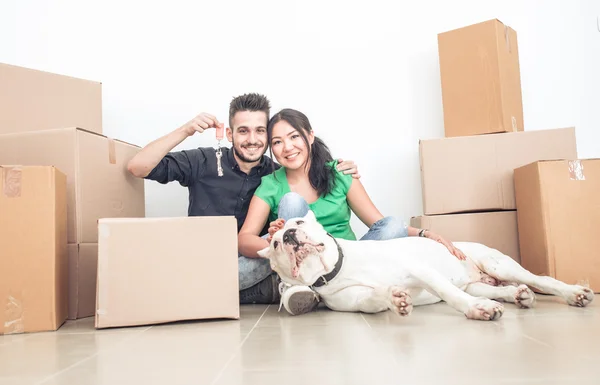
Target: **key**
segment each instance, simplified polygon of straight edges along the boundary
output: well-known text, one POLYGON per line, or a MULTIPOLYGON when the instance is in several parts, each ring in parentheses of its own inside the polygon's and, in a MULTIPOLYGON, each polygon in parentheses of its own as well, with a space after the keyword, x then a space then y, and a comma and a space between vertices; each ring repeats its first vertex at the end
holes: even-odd
POLYGON ((221 164, 221 159, 222 155, 221 148, 220 144, 222 139, 223 139, 224 123, 220 123, 216 128, 216 138, 218 142, 218 148, 216 152, 217 162, 218 172, 218 176, 223 176, 223 170, 221 164))
POLYGON ((220 146, 216 152, 217 164, 218 172, 218 176, 221 177, 223 176, 223 171, 221 163, 221 160, 222 154, 220 146))

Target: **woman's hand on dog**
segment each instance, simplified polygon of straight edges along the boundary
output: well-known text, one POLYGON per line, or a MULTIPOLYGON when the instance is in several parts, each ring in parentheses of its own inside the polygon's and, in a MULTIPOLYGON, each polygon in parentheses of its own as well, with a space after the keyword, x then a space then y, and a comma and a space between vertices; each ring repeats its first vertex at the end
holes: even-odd
POLYGON ((427 230, 424 235, 428 238, 436 241, 442 244, 447 247, 450 252, 451 253, 460 260, 466 260, 466 257, 462 251, 455 247, 452 243, 453 242, 448 241, 439 235, 428 230, 427 230))
POLYGON ((271 222, 268 230, 269 236, 268 235, 267 240, 270 244, 271 243, 273 235, 278 231, 284 227, 285 221, 284 219, 278 219, 276 220, 271 222))

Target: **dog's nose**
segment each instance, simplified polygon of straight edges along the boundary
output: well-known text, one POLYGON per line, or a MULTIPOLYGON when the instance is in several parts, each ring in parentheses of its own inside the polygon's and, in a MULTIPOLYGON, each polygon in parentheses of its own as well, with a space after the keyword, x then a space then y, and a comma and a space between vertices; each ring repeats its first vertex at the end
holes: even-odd
POLYGON ((285 231, 283 237, 283 242, 287 242, 288 243, 295 240, 296 230, 297 229, 289 229, 285 231))

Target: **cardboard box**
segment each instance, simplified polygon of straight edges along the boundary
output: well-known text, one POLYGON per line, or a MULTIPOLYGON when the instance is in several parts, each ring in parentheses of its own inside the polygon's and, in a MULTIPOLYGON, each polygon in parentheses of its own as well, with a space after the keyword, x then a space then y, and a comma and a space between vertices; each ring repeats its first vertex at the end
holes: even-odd
POLYGON ((68 298, 67 214, 66 176, 55 167, 42 167, 0 166, 0 298, 2 302, 0 310, 0 334, 9 334, 57 330, 67 318, 68 298))
POLYGON ((69 244, 68 248, 69 262, 69 306, 68 319, 76 319, 94 316, 95 312, 96 291, 98 248, 98 244, 69 244))
POLYGON ((0 134, 43 130, 77 126, 101 134, 102 130, 102 87, 101 83, 0 63, 0 134))
POLYGON ((498 250, 520 263, 520 259, 516 211, 507 211, 476 213, 427 216, 412 217, 410 222, 412 227, 428 229, 440 235, 451 242, 467 241, 465 242, 477 242, 498 250))
POLYGON ((589 287, 596 292, 600 292, 600 206, 600 160, 596 159, 535 162, 514 170, 521 257, 523 266, 534 274, 550 276, 569 284, 578 284, 589 287))
POLYGON ((447 138, 420 141, 420 155, 423 208, 425 215, 504 210, 516 210, 514 192, 513 169, 538 160, 572 159, 577 157, 576 137, 574 128, 557 129, 465 137, 447 138))
POLYGON ((517 32, 495 19, 443 33, 438 35, 438 44, 445 133, 446 137, 464 136, 481 134, 524 131, 524 126, 517 32))
POLYGON ((237 232, 237 222, 233 216, 218 217, 134 218, 100 219, 99 224, 97 299, 95 325, 99 328, 165 323, 174 321, 219 318, 239 319, 239 298, 237 232))
POLYGON ((107 217, 145 217, 144 180, 131 175, 127 170, 127 162, 139 151, 139 147, 81 129, 73 128, 0 135, 0 164, 54 165, 67 175, 68 193, 68 243, 97 243, 97 219, 107 217))

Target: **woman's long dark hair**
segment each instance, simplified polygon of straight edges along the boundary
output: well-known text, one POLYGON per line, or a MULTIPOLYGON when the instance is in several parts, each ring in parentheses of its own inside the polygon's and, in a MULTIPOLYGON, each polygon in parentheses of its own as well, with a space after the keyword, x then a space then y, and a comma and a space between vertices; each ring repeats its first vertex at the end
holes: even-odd
POLYGON ((308 174, 311 185, 317 191, 319 196, 327 195, 334 188, 335 182, 335 170, 325 164, 331 162, 333 158, 327 145, 319 138, 315 136, 312 146, 308 142, 308 134, 312 132, 312 128, 306 115, 299 111, 291 109, 283 109, 274 115, 269 121, 267 127, 268 142, 270 146, 270 150, 271 158, 273 158, 271 142, 273 135, 273 128, 276 123, 283 120, 296 129, 301 136, 307 148, 310 148, 309 154, 310 158, 310 168, 308 174))

